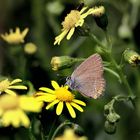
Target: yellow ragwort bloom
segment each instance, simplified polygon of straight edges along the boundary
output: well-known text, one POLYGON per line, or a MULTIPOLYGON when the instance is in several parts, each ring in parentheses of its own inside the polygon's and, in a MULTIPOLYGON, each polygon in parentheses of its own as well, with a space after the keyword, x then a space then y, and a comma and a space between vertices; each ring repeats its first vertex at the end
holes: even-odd
POLYGON ((39 88, 40 92, 36 93, 36 98, 40 101, 49 102, 49 103, 46 107, 47 110, 56 104, 58 104, 56 110, 56 114, 59 115, 62 113, 64 104, 64 102, 72 118, 75 118, 76 116, 76 114, 73 108, 73 107, 80 111, 81 112, 83 112, 83 110, 81 106, 79 105, 86 106, 86 104, 82 101, 75 99, 74 95, 68 90, 68 86, 62 86, 60 87, 57 82, 53 81, 51 83, 54 88, 54 90, 50 89, 46 87, 43 87, 39 88))
POLYGON ((11 81, 11 83, 8 79, 4 79, 6 80, 0 81, 0 95, 2 93, 6 93, 12 95, 16 95, 16 92, 12 90, 15 89, 25 90, 28 88, 25 86, 20 84, 16 84, 23 81, 20 79, 16 79, 11 81))
POLYGON ((20 96, 16 96, 6 95, 7 94, 0 96, 0 122, 2 125, 2 126, 6 127, 10 125, 12 125, 14 127, 24 126, 25 127, 29 127, 30 123, 30 121, 28 117, 25 112, 40 112, 42 108, 43 104, 42 102, 38 102, 35 97, 29 96, 24 96, 26 95, 20 96))
POLYGON ((10 33, 8 34, 9 33, 1 34, 2 39, 6 41, 7 43, 11 44, 15 44, 24 43, 24 39, 29 30, 30 29, 26 28, 21 32, 20 33, 20 29, 17 27, 14 33, 12 29, 10 29, 10 33))
POLYGON ((62 29, 62 33, 56 37, 55 36, 55 40, 54 45, 58 44, 59 45, 62 39, 67 35, 66 39, 69 40, 72 36, 75 30, 75 28, 79 26, 80 26, 81 28, 84 23, 84 19, 89 15, 94 13, 95 8, 89 8, 91 9, 87 10, 88 7, 83 7, 80 11, 76 10, 71 10, 69 14, 67 14, 67 15, 62 23, 63 28, 62 29))
POLYGON ((54 140, 88 140, 87 137, 83 136, 80 137, 75 134, 73 129, 69 128, 68 128, 63 132, 65 133, 61 136, 55 138, 54 140))

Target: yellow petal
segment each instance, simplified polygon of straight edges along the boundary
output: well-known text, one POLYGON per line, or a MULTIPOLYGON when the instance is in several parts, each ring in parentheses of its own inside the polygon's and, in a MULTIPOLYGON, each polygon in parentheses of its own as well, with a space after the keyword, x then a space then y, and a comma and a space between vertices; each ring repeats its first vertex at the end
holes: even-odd
POLYGON ((71 105, 81 112, 83 112, 83 111, 82 107, 73 102, 69 104, 71 104, 71 105))
POLYGON ((37 91, 34 95, 35 97, 42 96, 46 96, 46 93, 39 91, 38 93, 37 91))
POLYGON ((56 37, 55 38, 54 46, 55 45, 57 44, 60 45, 61 40, 65 37, 69 30, 64 30, 61 34, 56 37))
POLYGON ((0 108, 0 118, 3 114, 3 109, 0 108))
POLYGON ((21 122, 20 117, 20 115, 18 111, 15 111, 15 112, 12 117, 13 120, 11 122, 12 125, 17 128, 18 127, 20 126, 20 120, 21 122))
POLYGON ((6 40, 6 36, 3 34, 1 34, 2 39, 5 40, 6 40))
POLYGON ((5 126, 9 126, 10 124, 14 126, 15 127, 19 127, 20 123, 20 120, 19 115, 17 111, 18 110, 10 110, 6 112, 3 114, 2 120, 2 124, 5 126))
POLYGON ((28 28, 25 28, 23 32, 21 34, 23 38, 25 37, 29 30, 28 28))
POLYGON ((2 117, 1 123, 6 127, 10 125, 13 118, 12 116, 13 116, 12 112, 10 111, 6 112, 5 112, 2 117))
POLYGON ((21 108, 26 111, 35 112, 40 112, 42 108, 43 104, 43 102, 39 102, 36 98, 32 97, 24 96, 20 96, 19 100, 20 100, 19 104, 20 108, 21 108))
POLYGON ((68 90, 69 86, 67 85, 65 86, 63 87, 68 90))
POLYGON ((27 88, 27 87, 22 85, 12 86, 12 85, 7 88, 12 89, 20 89, 23 90, 21 89, 26 90, 27 88))
POLYGON ((57 106, 56 110, 56 114, 59 115, 62 113, 63 107, 63 103, 64 102, 60 101, 57 106))
POLYGON ((35 97, 38 101, 51 102, 56 99, 56 96, 54 95, 50 95, 52 94, 48 95, 40 96, 35 97))
POLYGON ((10 85, 21 82, 23 81, 20 79, 17 79, 13 80, 10 84, 10 85))
POLYGON ((15 127, 20 127, 18 126, 22 125, 26 127, 29 126, 30 122, 28 118, 22 110, 18 109, 16 110, 14 110, 10 111, 10 110, 4 113, 3 117, 2 118, 2 124, 5 126, 9 126, 10 124, 14 126, 15 127))
POLYGON ((45 87, 41 87, 40 89, 39 87, 39 90, 44 91, 48 93, 50 93, 54 94, 55 92, 51 89, 45 87))
POLYGON ((26 114, 21 110, 19 112, 20 120, 24 127, 29 127, 30 123, 30 121, 26 114))
POLYGON ((59 89, 60 87, 56 81, 51 81, 51 83, 54 89, 59 89))
POLYGON ((69 112, 72 118, 75 118, 76 116, 76 114, 73 108, 68 101, 67 103, 66 101, 66 105, 69 112))
POLYGON ((12 91, 13 90, 6 89, 4 92, 8 94, 16 96, 16 92, 12 91))
POLYGON ((46 107, 47 110, 59 102, 59 100, 54 100, 53 102, 48 104, 46 107))
POLYGON ((81 14, 89 7, 83 7, 80 12, 80 14, 81 14))
POLYGON ((18 27, 16 27, 15 33, 18 34, 20 34, 20 28, 18 27))
POLYGON ((93 13, 94 9, 95 8, 90 8, 87 12, 81 15, 82 18, 85 18, 89 15, 93 13))
POLYGON ((80 105, 85 106, 87 105, 83 102, 83 101, 75 99, 72 101, 80 105))
POLYGON ((82 18, 75 24, 75 27, 81 26, 80 27, 84 24, 84 19, 82 18))
POLYGON ((67 36, 67 40, 69 40, 73 34, 75 30, 75 27, 71 28, 71 29, 68 34, 67 36))

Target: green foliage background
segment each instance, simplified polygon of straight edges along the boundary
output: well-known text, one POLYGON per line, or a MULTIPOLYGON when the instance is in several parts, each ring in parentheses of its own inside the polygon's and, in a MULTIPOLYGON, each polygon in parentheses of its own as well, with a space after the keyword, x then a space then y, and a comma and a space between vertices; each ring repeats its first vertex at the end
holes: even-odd
MULTIPOLYGON (((51 70, 50 60, 54 56, 66 55, 76 57, 87 57, 94 53, 99 52, 99 46, 89 36, 79 36, 76 32, 74 35, 68 42, 65 38, 62 42, 60 46, 53 46, 54 39, 61 31, 61 23, 66 15, 70 12, 71 9, 76 9, 80 2, 81 1, 69 0, 5 0, 0 2, 0 32, 3 33, 7 32, 11 28, 19 27, 22 31, 25 27, 29 27, 29 32, 24 42, 32 42, 36 44, 38 48, 37 52, 34 55, 30 56, 24 53, 23 48, 24 44, 21 46, 10 46, 1 40, 0 43, 0 78, 6 77, 19 78, 31 82, 36 90, 42 86, 46 86, 50 87, 50 81, 55 80, 62 84, 64 83, 64 77, 70 75, 73 71, 75 67, 55 72, 51 70)), ((117 130, 115 134, 109 135, 104 130, 104 124, 105 120, 104 113, 104 105, 108 103, 112 98, 112 97, 120 94, 124 95, 128 95, 127 91, 124 86, 119 83, 117 78, 105 71, 104 76, 106 80, 106 89, 104 95, 100 98, 96 100, 83 98, 79 95, 80 98, 86 101, 87 105, 83 114, 77 111, 77 118, 72 120, 65 110, 62 115, 59 119, 55 114, 54 109, 47 111, 44 110, 40 115, 30 116, 35 123, 33 128, 36 138, 40 140, 40 130, 47 135, 49 132, 55 118, 57 121, 53 128, 55 128, 66 119, 68 119, 78 124, 83 128, 85 132, 84 134, 91 140, 136 140, 140 139, 140 102, 139 98, 140 90, 140 76, 139 67, 133 67, 126 63, 125 62, 124 72, 127 76, 129 82, 134 94, 138 97, 136 101, 136 109, 132 106, 131 102, 120 102, 115 104, 115 110, 121 117, 120 121, 117 124, 117 130), (37 120, 38 117, 40 121, 37 120)), ((94 0, 85 0, 85 3, 91 7, 95 5, 104 4, 108 18, 108 31, 111 37, 113 44, 113 55, 119 64, 123 50, 129 48, 136 50, 139 54, 140 42, 139 36, 140 28, 140 4, 139 0, 106 0, 102 1, 94 0)), ((16 140, 29 139, 28 132, 25 128, 19 128, 17 129, 9 127, 7 128, 0 128, 0 140, 16 140)), ((91 30, 104 44, 105 40, 105 35, 101 28, 98 27, 92 17, 87 17, 86 22, 91 30)), ((101 55, 104 61, 107 56, 101 55)))

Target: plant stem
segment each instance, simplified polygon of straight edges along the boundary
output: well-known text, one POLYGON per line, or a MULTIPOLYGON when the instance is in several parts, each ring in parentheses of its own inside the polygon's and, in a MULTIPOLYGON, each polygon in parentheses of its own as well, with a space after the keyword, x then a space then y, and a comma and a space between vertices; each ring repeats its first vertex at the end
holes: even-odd
POLYGON ((128 91, 129 96, 133 96, 133 93, 128 82, 126 78, 126 75, 123 73, 122 66, 118 65, 116 61, 112 55, 112 53, 111 51, 108 55, 112 63, 112 64, 115 68, 115 70, 116 68, 120 76, 121 80, 124 84, 126 87, 128 91))
POLYGON ((57 128, 52 136, 51 140, 55 140, 54 139, 56 135, 59 131, 60 129, 66 125, 72 124, 74 124, 68 121, 64 121, 66 122, 61 123, 57 128))
POLYGON ((48 136, 47 140, 50 140, 51 135, 54 127, 55 127, 56 119, 55 119, 52 125, 49 133, 48 136))
POLYGON ((99 39, 98 41, 98 38, 93 34, 89 34, 96 43, 103 48, 105 48, 107 47, 103 45, 99 39))
POLYGON ((32 127, 31 125, 28 129, 30 140, 36 140, 36 139, 32 132, 32 127))

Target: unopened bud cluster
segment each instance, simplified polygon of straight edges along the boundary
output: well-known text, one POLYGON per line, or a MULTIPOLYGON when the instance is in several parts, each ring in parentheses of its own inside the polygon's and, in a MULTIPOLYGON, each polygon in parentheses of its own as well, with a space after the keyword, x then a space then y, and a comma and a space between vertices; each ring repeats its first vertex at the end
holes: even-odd
POLYGON ((126 61, 133 66, 136 66, 140 64, 140 55, 136 52, 134 50, 126 49, 124 52, 124 57, 125 61, 126 61))
POLYGON ((106 119, 104 127, 105 127, 105 131, 109 134, 114 134, 116 131, 117 123, 120 119, 120 117, 115 111, 113 105, 115 101, 114 99, 106 105, 104 107, 104 111, 105 113, 104 114, 106 118, 106 119))

